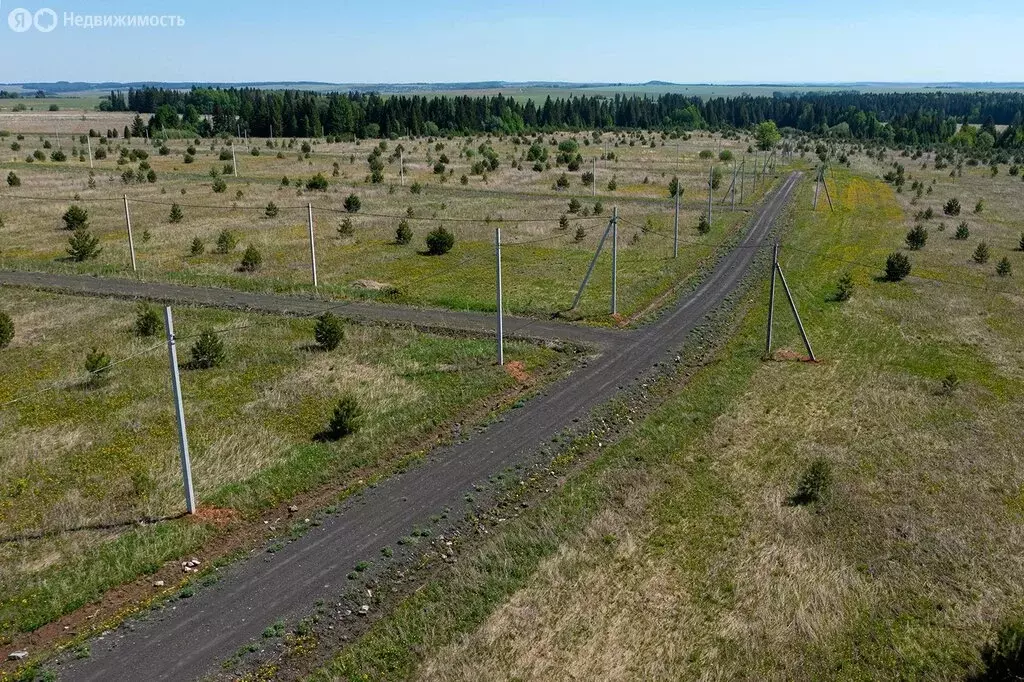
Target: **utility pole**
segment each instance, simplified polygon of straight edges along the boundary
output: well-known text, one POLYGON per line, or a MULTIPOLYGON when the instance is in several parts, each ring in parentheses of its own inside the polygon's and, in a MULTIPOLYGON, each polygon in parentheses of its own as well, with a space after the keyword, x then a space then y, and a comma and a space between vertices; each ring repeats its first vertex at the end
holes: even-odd
POLYGON ((404 148, 400 150, 400 169, 401 185, 404 186, 404 148))
POLYGON ((776 292, 776 272, 778 265, 778 257, 779 245, 777 241, 774 245, 773 258, 771 269, 770 298, 768 314, 768 320, 767 337, 765 357, 770 358, 772 350, 775 296, 776 292))
POLYGON ((741 181, 740 190, 740 202, 741 206, 744 202, 745 188, 745 155, 741 165, 740 177, 741 181))
POLYGON ((131 221, 127 196, 125 193, 124 198, 124 208, 126 225, 133 272, 137 272, 137 265, 133 237, 131 221))
POLYGON ((817 361, 805 329, 803 325, 793 296, 789 287, 778 259, 779 244, 775 243, 773 255, 772 278, 771 284, 766 351, 766 358, 770 358, 772 350, 772 338, 774 315, 775 283, 776 275, 781 280, 793 314, 809 357, 812 362, 817 361))
POLYGON ((310 248, 311 268, 314 288, 318 293, 318 281, 316 255, 315 247, 314 230, 313 211, 311 203, 308 203, 308 227, 310 248))
POLYGON ((180 381, 176 351, 176 345, 171 307, 167 306, 165 310, 165 323, 171 372, 172 388, 175 404, 179 436, 180 457, 183 479, 187 514, 194 514, 196 510, 195 496, 193 486, 186 425, 181 392, 180 381))
POLYGON ((712 221, 713 190, 713 180, 714 166, 713 163, 709 171, 708 196, 708 213, 707 211, 708 224, 711 225, 712 221))
POLYGON ((90 165, 90 169, 94 169, 94 162, 93 155, 91 149, 91 139, 87 134, 87 143, 90 165))
POLYGON ((497 343, 498 365, 503 367, 504 363, 503 340, 503 299, 502 276, 501 247, 501 228, 496 228, 495 238, 496 260, 496 284, 497 306, 497 343))
POLYGON ((593 196, 596 197, 597 195, 597 177, 596 173, 597 161, 596 156, 593 161, 593 196))
POLYGON ((237 162, 235 152, 235 146, 232 140, 231 150, 232 154, 233 170, 233 174, 237 179, 237 162))
POLYGON ((679 209, 681 189, 681 182, 677 180, 675 195, 674 218, 674 231, 673 254, 673 258, 678 258, 679 240, 679 209))
POLYGON ((570 309, 574 311, 577 307, 598 260, 599 256, 608 237, 611 234, 616 218, 614 217, 615 211, 613 211, 613 217, 610 221, 600 241, 579 289, 574 299, 570 309))
POLYGON ((612 226, 612 272, 611 295, 611 315, 617 315, 617 225, 618 221, 617 214, 617 207, 613 207, 612 226))

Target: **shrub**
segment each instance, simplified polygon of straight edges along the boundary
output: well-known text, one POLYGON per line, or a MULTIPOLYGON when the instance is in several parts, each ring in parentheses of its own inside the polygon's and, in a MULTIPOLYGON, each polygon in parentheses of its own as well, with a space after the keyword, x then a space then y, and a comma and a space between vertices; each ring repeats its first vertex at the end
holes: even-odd
POLYGON ((205 250, 205 245, 203 241, 197 236, 192 240, 190 248, 190 255, 194 256, 198 256, 203 254, 205 250))
POLYGON ((975 262, 979 264, 987 263, 990 257, 990 250, 986 242, 982 241, 978 245, 973 253, 972 257, 975 262))
POLYGON ((902 281, 911 271, 911 264, 909 258, 904 254, 896 252, 889 255, 886 262, 886 272, 885 277, 887 281, 894 282, 902 281))
POLYGON ((240 269, 244 272, 254 272, 259 269, 262 263, 262 256, 259 250, 253 245, 249 245, 243 255, 241 262, 240 269))
POLYGON ((329 188, 329 183, 325 176, 321 173, 318 173, 306 182, 306 189, 312 191, 325 191, 329 188))
POLYGON ((73 230, 83 229, 88 227, 88 212, 84 209, 77 205, 73 205, 62 215, 62 220, 64 224, 64 229, 75 231, 73 230))
POLYGON ((908 232, 905 239, 907 246, 913 250, 918 250, 924 247, 927 241, 928 235, 928 230, 921 225, 917 225, 908 232))
POLYGON ((20 178, 14 171, 10 171, 7 177, 7 182, 8 186, 13 187, 21 187, 21 182, 20 178))
POLYGON ((207 329, 202 331, 191 349, 191 360, 190 367, 196 369, 209 369, 223 364, 226 357, 223 341, 211 330, 207 329))
MULTIPOLYGON (((593 207, 593 212, 594 216, 603 214, 603 204, 600 200, 596 201, 593 207)), ((1024 239, 1024 236, 1021 237, 1024 239)))
POLYGON ((708 159, 712 158, 713 154, 711 150, 702 150, 699 154, 699 158, 702 159, 708 159))
POLYGON ((148 183, 153 184, 157 181, 157 175, 155 171, 151 167, 146 174, 146 179, 148 183))
POLYGON ((1020 251, 1024 251, 1024 232, 1022 232, 1020 236, 1018 247, 1020 251))
POLYGON ((612 191, 612 192, 616 191, 617 187, 617 182, 615 177, 613 175, 613 177, 608 183, 607 187, 608 191, 612 191))
POLYGON ((13 340, 15 329, 13 321, 9 314, 4 311, 0 311, 0 349, 6 348, 11 342, 13 340))
POLYGON ((412 183, 410 187, 410 192, 415 195, 421 194, 422 190, 422 184, 417 181, 412 183))
POLYGON ((581 210, 582 206, 579 200, 573 197, 568 204, 568 212, 573 214, 577 214, 581 210))
POLYGON ((733 160, 733 154, 731 150, 726 149, 719 152, 719 160, 723 162, 727 162, 733 160))
POLYGON ((835 300, 841 302, 849 300, 852 296, 854 289, 854 283, 851 273, 845 272, 840 277, 838 281, 836 294, 835 295, 835 300))
POLYGON ((1001 277, 1006 277, 1012 275, 1012 265, 1010 261, 1007 257, 1003 257, 998 264, 996 270, 997 274, 1001 277))
POLYGON ((567 229, 569 226, 569 220, 567 215, 563 214, 559 219, 559 229, 567 229))
POLYGON ((361 200, 356 194, 350 194, 345 200, 343 205, 346 211, 350 213, 355 213, 359 211, 361 207, 361 200))
POLYGON ((980 214, 983 212, 984 208, 984 204, 983 200, 979 199, 975 207, 974 212, 976 214, 980 214))
POLYGON ((948 200, 943 207, 944 214, 948 216, 954 217, 959 215, 961 211, 961 205, 958 199, 954 197, 948 200))
POLYGON ((335 407, 325 435, 330 440, 339 440, 358 431, 363 422, 363 411, 354 396, 349 394, 342 397, 335 407))
POLYGON ((568 176, 563 172, 558 178, 555 183, 555 188, 560 190, 561 189, 565 189, 570 186, 570 182, 568 176))
POLYGON ((181 207, 176 203, 172 203, 169 215, 169 223, 176 224, 182 222, 184 216, 181 207))
POLYGON ((948 396, 953 394, 955 390, 959 387, 960 382, 956 372, 951 372, 943 378, 941 383, 942 387, 941 393, 948 396))
POLYGON ((583 226, 578 226, 574 238, 574 243, 579 243, 583 241, 586 236, 586 232, 583 226))
POLYGON ((449 252, 453 247, 456 239, 452 233, 442 226, 439 226, 429 233, 426 239, 429 254, 436 256, 443 255, 449 252))
POLYGON ((226 229, 224 229, 219 234, 216 242, 217 246, 216 251, 219 254, 227 254, 234 250, 237 244, 237 239, 233 233, 226 229))
POLYGON ((828 497, 832 484, 832 469, 830 463, 822 457, 817 457, 801 475, 797 483, 796 489, 790 500, 792 504, 801 506, 823 502, 828 497))
POLYGON ((581 184, 586 187, 593 185, 595 178, 594 174, 589 171, 583 173, 581 177, 581 184))
POLYGON ((283 176, 281 182, 281 186, 284 187, 289 187, 290 185, 290 180, 287 176, 283 176))
POLYGON ((147 304, 143 303, 138 306, 133 330, 136 336, 147 338, 155 336, 162 328, 162 324, 156 309, 147 304))
POLYGON ((983 672, 970 679, 979 681, 986 680, 993 681, 1018 680, 1024 677, 1024 622, 1014 622, 1003 625, 997 634, 996 640, 985 645, 980 652, 983 665, 983 672))
POLYGON ((966 221, 964 221, 959 224, 955 234, 955 239, 960 240, 965 240, 969 238, 970 234, 970 230, 968 225, 966 221))
POLYGON ((351 218, 346 217, 341 223, 338 228, 338 234, 342 237, 350 237, 354 235, 354 225, 351 218))
POLYGON ((333 351, 339 346, 344 337, 344 332, 341 319, 328 311, 319 316, 316 323, 314 331, 314 336, 317 344, 327 351, 333 351))
POLYGON ((396 231, 396 236, 395 240, 397 244, 402 245, 410 244, 413 234, 408 222, 403 219, 400 222, 396 231))
POLYGON ((264 214, 267 219, 278 217, 279 213, 279 209, 277 205, 272 201, 270 201, 265 208, 264 214))
POLYGON ((67 252, 73 261, 80 262, 95 258, 100 254, 102 250, 99 246, 99 238, 91 234, 87 228, 81 228, 74 231, 68 241, 67 252))
POLYGON ((681 184, 679 180, 678 176, 673 176, 672 180, 669 182, 668 189, 670 197, 674 197, 678 194, 682 195, 681 194, 681 184))
POLYGON ((89 375, 89 383, 96 385, 104 381, 108 375, 112 364, 110 357, 104 352, 95 347, 93 347, 86 356, 84 365, 86 371, 89 375))
POLYGON ((698 224, 697 229, 700 234, 704 235, 709 233, 711 229, 711 225, 708 219, 706 214, 701 214, 698 224))
POLYGON ((67 158, 66 154, 61 150, 56 150, 52 152, 50 157, 52 162, 66 162, 67 158))
POLYGON ((222 178, 218 177, 213 181, 212 185, 212 189, 214 193, 224 193, 227 189, 227 184, 222 178))

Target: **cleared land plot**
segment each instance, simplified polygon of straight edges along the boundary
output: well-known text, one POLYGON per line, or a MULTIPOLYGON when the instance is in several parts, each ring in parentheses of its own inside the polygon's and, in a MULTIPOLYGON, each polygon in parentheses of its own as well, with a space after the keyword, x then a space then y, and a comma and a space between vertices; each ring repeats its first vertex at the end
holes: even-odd
MULTIPOLYGON (((527 144, 487 137, 385 141, 383 183, 371 183, 367 158, 378 141, 311 143, 307 159, 301 141, 252 141, 234 146, 239 176, 234 178, 229 141, 169 141, 166 156, 141 140, 109 140, 107 158, 96 161, 93 183, 80 140, 75 140, 68 162, 24 162, 37 148, 47 160, 58 144, 27 137, 3 168, 20 176, 20 187, 0 187, 3 247, 0 267, 131 276, 122 194, 129 196, 141 277, 264 291, 312 292, 306 206, 313 204, 321 294, 342 299, 370 299, 485 311, 494 310, 494 229, 503 227, 506 308, 515 314, 548 315, 568 310, 615 205, 619 212, 619 311, 626 315, 642 310, 667 289, 698 270, 701 262, 742 225, 748 214, 720 204, 731 182, 732 163, 716 161, 722 149, 740 159, 749 142, 697 136, 679 143, 652 133, 593 138, 592 134, 542 136, 539 142, 551 168, 535 172, 527 144), (96 259, 77 264, 66 260, 67 232, 61 230, 61 217, 77 196, 104 251, 96 259), (723 172, 709 234, 698 234, 699 216, 706 211, 707 174, 712 161, 698 156, 707 149, 723 172), (680 258, 672 259, 673 205, 667 184, 678 173, 684 191, 680 219, 680 258), (441 224, 456 236, 455 249, 443 256, 425 256, 427 234, 441 224), (575 138, 584 161, 576 173, 555 164, 559 142, 575 138), (257 272, 239 272, 242 254, 250 244, 258 248, 264 260, 257 272), (493 148, 499 169, 473 175, 473 166, 481 162, 481 144, 493 148), (137 171, 145 163, 156 173, 155 183, 122 180, 125 171, 137 171), (239 242, 226 253, 216 253, 217 238, 224 229, 235 234, 239 242), (149 158, 117 164, 121 148, 145 150, 149 158), (318 172, 330 181, 327 191, 309 191, 305 183, 318 172), (597 163, 597 195, 581 179, 594 169, 593 158, 615 154, 597 163), (396 231, 404 219, 413 233, 409 245, 396 245, 396 231), (360 197, 360 211, 348 214, 343 203, 351 193, 360 197), (181 222, 170 222, 172 203, 180 205, 181 222), (448 160, 443 175, 433 172, 443 155, 448 160), (564 173, 570 185, 564 189, 552 188, 564 173), (203 253, 191 255, 194 239, 203 243, 203 253), (193 163, 184 163, 188 145, 194 145, 193 163), (224 192, 213 192, 216 179, 225 182, 224 192), (404 184, 398 145, 404 145, 404 184), (579 201, 578 212, 569 211, 572 200, 579 201), (350 232, 338 231, 350 220, 350 232)), ((604 249, 591 286, 574 316, 598 322, 608 320, 611 248, 604 249)), ((743 188, 746 208, 759 198, 766 182, 754 188, 752 155, 743 188)))
POLYGON ((0 100, 0 131, 6 131, 12 135, 3 141, 9 143, 19 135, 42 134, 56 139, 58 135, 69 141, 68 135, 87 134, 92 129, 104 135, 108 129, 117 129, 119 136, 123 131, 124 126, 131 126, 136 114, 129 112, 96 112, 94 103, 65 100, 37 99, 24 99, 22 100, 0 100), (60 107, 60 111, 52 112, 47 110, 52 103, 60 107), (19 102, 27 108, 23 111, 12 111, 19 102))
MULTIPOLYGON (((911 222, 895 192, 881 181, 837 172, 839 211, 809 213, 812 187, 805 186, 781 259, 822 363, 815 365, 783 360, 802 350, 784 302, 777 311, 778 362, 763 362, 766 285, 718 364, 703 370, 684 390, 541 509, 508 526, 479 552, 463 558, 454 574, 423 590, 341 656, 319 679, 364 674, 376 679, 598 678, 847 679, 951 679, 979 669, 979 650, 1003 621, 1020 617, 1024 594, 1019 579, 1024 551, 1019 425, 1024 421, 1024 298, 1019 276, 1009 279, 971 261, 968 244, 949 251, 942 235, 933 234, 924 250, 908 253, 921 275, 897 284, 878 281, 887 254, 900 249, 911 222), (828 464, 832 480, 818 502, 796 504, 797 485, 819 457, 828 464), (849 268, 857 289, 845 304, 834 301, 837 278, 849 268)), ((1006 177, 983 193, 994 216, 1013 213, 1012 191, 1006 177)), ((982 228, 995 244, 1009 243, 1023 225, 991 221, 982 228)), ((1017 269, 1024 268, 1024 255, 1001 248, 1017 269)))
MULTIPOLYGON (((0 467, 5 472, 0 495, 0 637, 36 627, 99 596, 102 591, 159 567, 163 561, 192 552, 215 532, 215 525, 180 519, 137 526, 138 520, 171 517, 184 510, 167 355, 160 336, 140 340, 132 332, 136 309, 130 303, 2 289, 0 307, 14 318, 17 333, 12 344, 2 351, 0 382, 0 467), (84 358, 92 347, 106 351, 114 362, 140 354, 112 368, 109 378, 97 385, 86 381, 84 358), (87 530, 112 523, 111 529, 87 530)), ((182 380, 197 496, 203 506, 247 516, 325 484, 340 489, 387 472, 445 423, 482 406, 485 397, 518 387, 516 379, 494 364, 494 343, 437 336, 402 329, 347 325, 342 345, 332 353, 313 348, 313 320, 180 308, 175 312, 180 364, 187 365, 196 335, 204 328, 223 330, 227 361, 210 370, 182 369, 182 380), (365 412, 363 428, 339 442, 317 442, 339 397, 352 394, 365 412)), ((555 352, 527 344, 507 345, 507 360, 521 362, 526 373, 542 370, 555 360, 555 352)))

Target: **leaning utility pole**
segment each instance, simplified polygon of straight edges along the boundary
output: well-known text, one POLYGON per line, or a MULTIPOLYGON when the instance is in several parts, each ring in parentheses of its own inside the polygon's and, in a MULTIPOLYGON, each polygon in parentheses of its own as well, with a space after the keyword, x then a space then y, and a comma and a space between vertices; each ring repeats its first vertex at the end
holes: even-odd
POLYGON ((766 353, 766 358, 771 357, 774 314, 775 284, 776 276, 781 280, 793 314, 799 329, 810 360, 816 363, 816 358, 807 334, 800 318, 794 298, 789 287, 778 259, 779 246, 777 242, 774 247, 771 280, 766 353))
POLYGON ((570 308, 571 310, 575 310, 579 303, 607 239, 613 230, 613 227, 617 221, 617 207, 613 211, 613 216, 601 238, 584 278, 570 308))
POLYGON ((125 193, 124 198, 124 209, 126 226, 128 237, 128 241, 130 252, 133 272, 137 272, 137 266, 130 213, 127 195, 125 193))
POLYGON ((187 514, 194 514, 196 510, 195 495, 193 485, 188 442, 176 350, 176 341, 174 331, 172 311, 168 305, 165 309, 165 327, 167 339, 172 385, 179 436, 180 461, 182 470, 187 514))

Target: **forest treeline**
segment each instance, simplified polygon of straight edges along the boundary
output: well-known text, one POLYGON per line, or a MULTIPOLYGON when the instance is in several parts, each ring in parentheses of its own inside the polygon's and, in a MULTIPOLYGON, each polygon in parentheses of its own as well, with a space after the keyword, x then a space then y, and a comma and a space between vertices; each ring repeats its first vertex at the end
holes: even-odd
POLYGON ((322 93, 305 91, 197 87, 187 91, 150 87, 110 93, 101 108, 153 114, 149 122, 150 134, 169 129, 186 129, 203 136, 244 131, 252 136, 301 137, 343 136, 364 138, 489 132, 504 133, 582 129, 646 129, 677 130, 746 128, 771 119, 780 127, 809 133, 905 145, 926 145, 951 142, 970 146, 1015 149, 1024 147, 1024 92, 957 92, 867 93, 844 91, 708 98, 669 94, 654 97, 633 95, 548 97, 543 103, 521 102, 507 96, 383 96, 373 93, 322 93), (976 124, 962 131, 962 123, 976 124))

